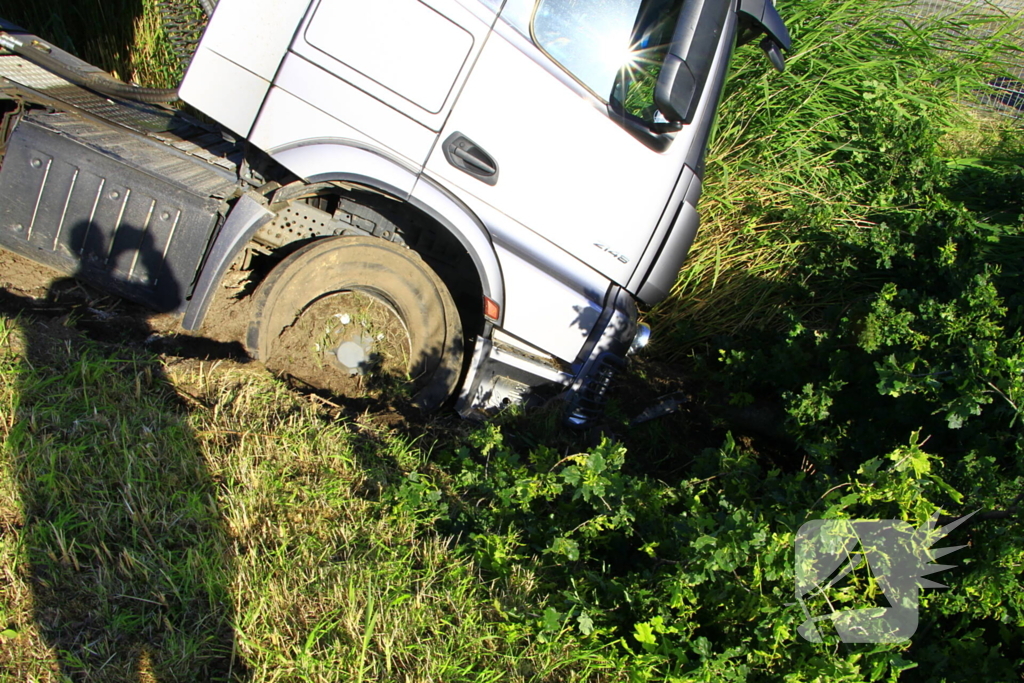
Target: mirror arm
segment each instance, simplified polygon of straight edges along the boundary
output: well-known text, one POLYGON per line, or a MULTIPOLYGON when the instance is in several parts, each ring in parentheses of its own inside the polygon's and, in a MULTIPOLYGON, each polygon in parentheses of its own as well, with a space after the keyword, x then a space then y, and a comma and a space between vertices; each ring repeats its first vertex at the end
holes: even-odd
POLYGON ((678 132, 682 130, 684 126, 683 122, 667 120, 661 121, 655 121, 649 125, 653 133, 662 134, 666 134, 678 132))
POLYGON ((780 46, 770 37, 765 37, 760 43, 760 47, 764 52, 775 69, 780 72, 785 72, 785 60, 782 54, 780 46))
POLYGON ((737 12, 742 15, 760 31, 773 40, 778 47, 785 50, 789 50, 792 42, 786 26, 771 0, 741 0, 737 12))
POLYGON ((608 113, 610 118, 650 149, 659 153, 667 150, 672 140, 668 134, 676 132, 682 128, 682 123, 678 123, 679 129, 675 128, 676 123, 668 121, 663 124, 658 122, 649 123, 625 111, 622 103, 613 97, 608 105, 608 113))

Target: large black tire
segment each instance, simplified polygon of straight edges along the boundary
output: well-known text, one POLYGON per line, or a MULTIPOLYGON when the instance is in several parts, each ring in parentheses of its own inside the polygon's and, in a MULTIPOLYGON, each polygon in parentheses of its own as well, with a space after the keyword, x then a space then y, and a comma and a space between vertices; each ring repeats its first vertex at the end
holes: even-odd
MULTIPOLYGON (((274 268, 256 291, 246 342, 249 353, 273 369, 287 372, 316 387, 323 383, 290 370, 289 364, 304 366, 304 359, 282 358, 276 347, 283 347, 285 335, 306 335, 305 326, 319 337, 309 338, 305 347, 324 372, 336 371, 338 376, 356 373, 349 365, 342 365, 342 345, 362 344, 368 355, 385 335, 374 330, 357 330, 356 317, 393 314, 404 328, 405 339, 387 348, 395 358, 389 360, 405 378, 412 404, 425 410, 435 410, 452 394, 461 374, 464 342, 460 318, 448 289, 428 265, 413 251, 378 238, 349 236, 322 239, 295 251, 274 268), (352 310, 360 302, 375 309, 351 314, 334 311, 352 310), (312 326, 299 325, 305 315, 316 318, 312 326)), ((395 322, 390 328, 401 330, 395 322)))

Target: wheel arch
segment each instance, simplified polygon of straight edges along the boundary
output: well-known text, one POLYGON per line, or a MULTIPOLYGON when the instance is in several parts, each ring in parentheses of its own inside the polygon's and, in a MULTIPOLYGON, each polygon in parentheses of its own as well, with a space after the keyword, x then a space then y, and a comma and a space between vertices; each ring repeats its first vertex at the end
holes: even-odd
POLYGON ((307 182, 343 182, 391 197, 411 207, 443 228, 465 248, 475 266, 483 294, 504 308, 504 286, 500 265, 490 236, 483 223, 474 212, 444 187, 424 177, 393 156, 353 140, 331 139, 305 142, 270 151, 271 157, 307 182))
MULTIPOLYGON (((414 212, 436 225, 464 248, 475 269, 480 292, 499 305, 499 316, 503 316, 505 299, 502 271, 489 232, 476 214, 445 188, 420 176, 400 161, 380 151, 351 140, 310 141, 272 150, 268 156, 307 183, 332 182, 343 183, 358 191, 365 191, 390 202, 397 208, 414 212)), ((208 256, 186 310, 182 325, 185 329, 196 330, 201 326, 215 289, 233 261, 241 253, 257 230, 274 216, 249 193, 232 210, 208 251, 208 256)), ((476 314, 482 322, 482 301, 476 314)))

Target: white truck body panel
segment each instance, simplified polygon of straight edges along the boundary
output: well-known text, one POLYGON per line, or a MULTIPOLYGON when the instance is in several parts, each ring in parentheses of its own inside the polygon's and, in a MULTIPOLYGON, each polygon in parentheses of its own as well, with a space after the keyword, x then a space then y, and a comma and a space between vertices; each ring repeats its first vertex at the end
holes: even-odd
POLYGON ((473 35, 436 11, 417 0, 331 0, 318 3, 295 46, 296 52, 305 56, 309 54, 305 46, 316 50, 337 63, 338 70, 350 75, 351 69, 431 113, 440 112, 473 46, 473 35), (393 21, 401 15, 403 22, 393 21), (388 48, 381 50, 383 40, 388 48))
POLYGON ((279 66, 283 55, 293 39, 296 27, 308 10, 309 0, 245 0, 241 2, 228 0, 219 4, 217 11, 210 21, 179 90, 179 95, 183 100, 217 120, 238 135, 247 136, 279 66), (266 21, 267 16, 274 16, 276 21, 266 21))
POLYGON ((243 136, 249 133, 262 105, 270 84, 268 81, 212 50, 204 49, 196 52, 190 65, 190 73, 203 75, 187 81, 180 89, 182 99, 199 108, 237 134, 243 136))
POLYGON ((594 327, 603 309, 603 300, 592 301, 578 291, 538 268, 535 264, 498 245, 497 252, 505 278, 506 289, 511 295, 505 300, 504 329, 566 362, 570 363, 575 360, 594 327))
POLYGON ((282 97, 269 98, 252 132, 252 140, 268 151, 330 136, 350 139, 379 149, 401 160, 417 173, 421 169, 437 137, 437 133, 302 58, 290 53, 283 61, 273 90, 288 93, 287 112, 278 112, 274 109, 282 105, 282 97), (326 126, 319 121, 324 114, 341 125, 326 126), (326 129, 343 130, 344 134, 331 135, 326 129))
MULTIPOLYGON (((464 203, 486 226, 501 267, 504 289, 501 326, 508 332, 570 364, 576 359, 597 318, 592 312, 596 309, 599 313, 610 284, 608 278, 575 258, 568 257, 548 241, 477 198, 467 195, 464 203)), ((430 185, 422 177, 416 187, 416 193, 430 185)))
MULTIPOLYGON (((491 27, 453 0, 434 0, 429 6, 420 0, 376 0, 372 3, 343 0, 320 0, 313 8, 296 32, 290 51, 357 92, 356 101, 360 104, 371 99, 406 116, 436 133, 441 130, 448 113, 491 27), (360 47, 350 50, 350 40, 360 47)), ((383 121, 366 127, 362 131, 372 137, 386 140, 389 121, 383 121)), ((289 87, 278 79, 275 83, 289 87)))
POLYGON ((254 144, 267 151, 280 163, 300 177, 310 179, 332 170, 339 172, 345 170, 377 178, 396 190, 400 196, 407 196, 413 189, 417 176, 415 171, 400 163, 389 163, 379 154, 364 153, 360 155, 361 163, 354 167, 344 165, 350 155, 347 151, 377 147, 376 141, 348 125, 316 108, 285 90, 276 87, 271 89, 250 139, 254 144), (296 139, 294 132, 295 121, 301 121, 308 138, 296 139))

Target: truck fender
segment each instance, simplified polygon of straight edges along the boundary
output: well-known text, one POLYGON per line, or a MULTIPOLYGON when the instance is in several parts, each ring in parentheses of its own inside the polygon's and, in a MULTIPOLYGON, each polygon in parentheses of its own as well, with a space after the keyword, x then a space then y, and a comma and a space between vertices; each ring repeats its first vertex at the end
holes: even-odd
POLYGON ((396 159, 356 141, 343 139, 327 139, 303 142, 273 149, 269 153, 277 162, 308 182, 344 181, 379 191, 405 201, 446 228, 464 247, 475 265, 484 295, 499 304, 500 310, 504 311, 504 288, 501 270, 490 236, 483 223, 471 209, 440 185, 422 176, 396 159))
POLYGON ((472 210, 438 184, 421 177, 409 199, 409 203, 442 225, 459 240, 472 259, 481 283, 483 295, 499 305, 499 316, 494 322, 502 324, 505 307, 504 281, 502 272, 490 234, 472 210))
MULTIPOLYGON (((272 151, 270 156, 309 183, 339 181, 348 182, 373 189, 404 200, 445 227, 466 249, 476 268, 484 295, 499 304, 499 311, 504 312, 504 291, 502 274, 489 234, 471 210, 441 187, 423 179, 398 162, 350 141, 332 141, 300 144, 272 151)), ((201 326, 216 287, 236 257, 260 228, 274 217, 261 197, 249 191, 238 200, 213 242, 186 310, 182 325, 184 329, 194 331, 201 326)))
POLYGON ((199 329, 211 302, 213 293, 238 253, 243 249, 258 229, 271 220, 275 214, 267 208, 262 197, 252 192, 247 192, 237 201, 214 239, 202 268, 191 298, 186 307, 182 325, 184 329, 194 331, 199 329))

